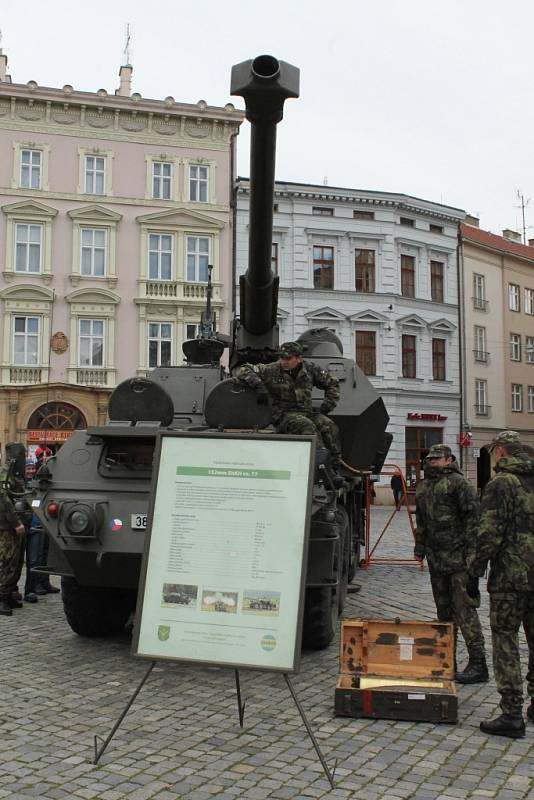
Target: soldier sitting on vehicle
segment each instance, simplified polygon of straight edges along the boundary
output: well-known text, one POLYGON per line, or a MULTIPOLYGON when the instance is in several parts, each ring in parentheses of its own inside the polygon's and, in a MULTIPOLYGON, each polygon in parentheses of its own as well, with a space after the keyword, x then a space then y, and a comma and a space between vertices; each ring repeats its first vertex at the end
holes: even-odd
POLYGON ((304 360, 302 346, 297 342, 287 342, 280 347, 278 362, 254 365, 245 364, 235 370, 234 377, 250 386, 256 392, 258 404, 266 404, 270 397, 272 401, 273 415, 273 423, 279 433, 317 435, 317 447, 326 447, 337 461, 341 457, 337 426, 326 415, 332 412, 340 398, 339 380, 312 362, 304 360), (324 398, 319 410, 315 410, 312 405, 312 390, 314 386, 324 390, 324 398))

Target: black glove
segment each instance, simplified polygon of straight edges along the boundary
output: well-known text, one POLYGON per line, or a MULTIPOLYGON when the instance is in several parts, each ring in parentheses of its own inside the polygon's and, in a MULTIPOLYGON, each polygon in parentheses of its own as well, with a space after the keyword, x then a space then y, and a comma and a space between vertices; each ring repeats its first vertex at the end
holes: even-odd
POLYGON ((262 405, 267 405, 269 401, 269 392, 263 384, 260 384, 255 387, 256 399, 257 404, 262 405))
POLYGON ((327 415, 333 410, 333 407, 329 404, 325 402, 323 402, 320 407, 318 411, 322 414, 327 415))
POLYGON ((467 580, 466 587, 466 591, 469 597, 476 600, 480 601, 479 578, 475 576, 470 575, 467 580))

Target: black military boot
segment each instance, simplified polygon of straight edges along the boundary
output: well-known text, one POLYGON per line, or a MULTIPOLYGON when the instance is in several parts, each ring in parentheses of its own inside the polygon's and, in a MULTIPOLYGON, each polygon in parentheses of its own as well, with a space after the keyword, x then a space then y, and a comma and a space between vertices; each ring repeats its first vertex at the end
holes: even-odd
POLYGON ((1 599, 0 597, 0 615, 8 616, 12 616, 12 611, 10 606, 6 598, 2 597, 1 599))
POLYGON ((496 735, 505 736, 511 738, 523 738, 525 735, 525 724, 521 713, 512 715, 503 713, 502 715, 494 719, 480 723, 480 730, 485 733, 492 735, 496 735))
POLYGON ((455 679, 458 683, 465 684, 483 683, 489 681, 489 675, 484 651, 477 651, 469 655, 468 663, 465 669, 455 674, 455 679))
POLYGON ((11 610, 12 609, 19 609, 23 607, 23 603, 19 601, 12 596, 11 595, 8 599, 7 597, 7 603, 11 610))
POLYGON ((527 709, 526 713, 528 720, 534 723, 534 698, 532 698, 529 706, 527 709))

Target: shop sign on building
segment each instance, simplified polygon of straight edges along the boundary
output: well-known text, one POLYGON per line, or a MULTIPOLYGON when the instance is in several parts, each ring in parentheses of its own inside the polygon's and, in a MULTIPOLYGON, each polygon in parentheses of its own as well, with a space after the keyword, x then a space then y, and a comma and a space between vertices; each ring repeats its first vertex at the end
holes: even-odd
POLYGON ((39 442, 43 443, 48 442, 63 442, 69 439, 73 432, 72 430, 45 430, 35 429, 27 431, 27 442, 32 443, 39 442))
POLYGON ((448 417, 440 414, 430 413, 408 412, 407 417, 408 420, 425 421, 432 421, 439 422, 444 421, 448 419, 448 417))

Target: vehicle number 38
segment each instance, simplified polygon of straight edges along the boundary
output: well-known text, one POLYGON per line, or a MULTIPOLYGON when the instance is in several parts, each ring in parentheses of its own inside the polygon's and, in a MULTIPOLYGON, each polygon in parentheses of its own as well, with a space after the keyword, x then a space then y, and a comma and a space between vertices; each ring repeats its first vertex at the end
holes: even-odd
POLYGON ((138 530, 145 530, 147 525, 147 514, 131 514, 131 528, 138 530))

